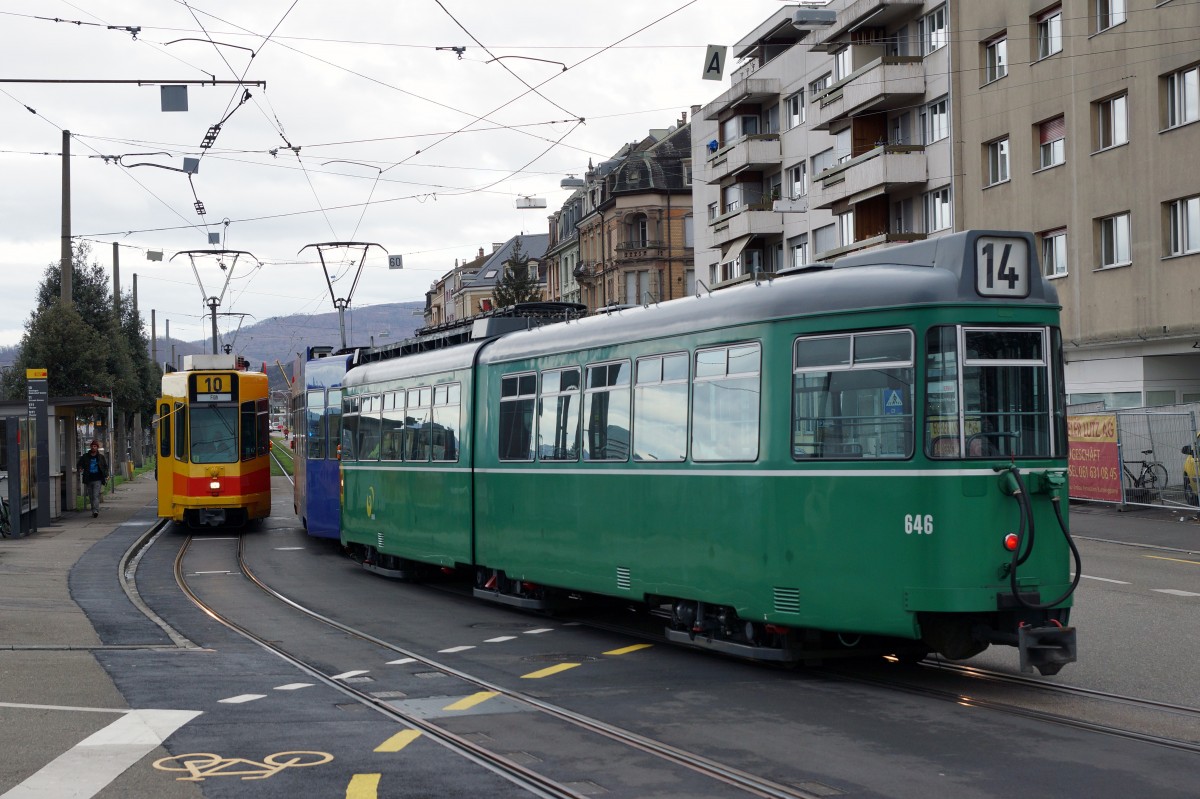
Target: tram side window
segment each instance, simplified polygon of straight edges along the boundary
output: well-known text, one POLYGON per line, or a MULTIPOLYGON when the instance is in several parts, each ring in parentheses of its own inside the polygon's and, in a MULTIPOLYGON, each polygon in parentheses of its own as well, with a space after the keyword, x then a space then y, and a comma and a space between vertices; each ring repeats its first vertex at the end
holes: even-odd
POLYGON ((175 411, 173 415, 175 420, 175 459, 180 462, 189 462, 186 443, 187 431, 187 410, 184 404, 178 402, 174 404, 175 411))
POLYGON ((630 396, 631 368, 629 361, 588 366, 585 391, 584 417, 585 423, 583 454, 584 460, 603 461, 626 461, 629 457, 631 400, 630 396))
POLYGON ((1052 427, 1058 427, 1047 350, 1046 328, 963 328, 944 326, 929 330, 927 342, 927 451, 932 458, 1048 457, 1053 453, 1052 427), (942 379, 960 369, 962 376, 961 397, 957 381, 942 379))
POLYGON ((342 393, 340 389, 328 389, 327 415, 328 443, 325 455, 325 459, 336 459, 341 442, 342 422, 342 393))
POLYGON ((431 386, 417 389, 410 389, 407 393, 408 406, 405 414, 404 457, 405 461, 428 462, 431 456, 430 439, 432 419, 432 399, 433 391, 431 386))
POLYGON ((687 453, 689 357, 685 352, 637 359, 634 398, 633 449, 634 460, 646 462, 682 462, 687 453))
POLYGON ((171 454, 171 425, 170 404, 164 403, 159 406, 159 453, 161 458, 169 458, 171 454))
POLYGON ((382 460, 391 461, 399 461, 403 459, 405 427, 405 392, 402 390, 397 392, 387 392, 382 395, 381 445, 380 450, 382 460))
POLYGON ((382 399, 378 394, 361 398, 362 403, 358 421, 357 439, 355 449, 358 461, 374 461, 379 459, 380 439, 380 426, 382 399))
POLYGON ((795 459, 848 459, 855 458, 901 459, 911 457, 913 447, 914 339, 911 330, 894 330, 798 338, 795 344, 794 354, 792 449, 795 459))
POLYGON ((539 402, 538 453, 539 460, 577 461, 579 456, 580 436, 579 411, 580 399, 580 368, 568 368, 541 372, 542 390, 539 402))
POLYGON ((320 389, 306 391, 305 423, 304 427, 306 444, 306 457, 310 459, 323 459, 325 455, 325 402, 324 391, 320 389))
POLYGON ((256 450, 256 403, 251 400, 242 403, 240 407, 240 456, 242 460, 255 458, 256 450))
POLYGON ((761 367, 760 344, 754 343, 696 351, 692 404, 692 461, 754 461, 758 458, 761 367))
POLYGON ((433 423, 431 427, 431 435, 432 457, 433 461, 452 462, 458 461, 458 432, 460 428, 460 419, 461 385, 456 383, 434 387, 433 423))
POLYGON ((501 381, 498 452, 500 460, 532 461, 533 457, 533 418, 536 401, 537 376, 535 372, 524 374, 504 375, 501 381))
POLYGON ((270 413, 269 402, 266 398, 257 400, 257 431, 256 452, 258 456, 262 456, 266 454, 269 449, 270 443, 270 413))
POLYGON ((357 439, 358 426, 361 404, 361 399, 357 397, 345 397, 343 401, 341 444, 341 462, 357 460, 357 451, 355 447, 357 439))

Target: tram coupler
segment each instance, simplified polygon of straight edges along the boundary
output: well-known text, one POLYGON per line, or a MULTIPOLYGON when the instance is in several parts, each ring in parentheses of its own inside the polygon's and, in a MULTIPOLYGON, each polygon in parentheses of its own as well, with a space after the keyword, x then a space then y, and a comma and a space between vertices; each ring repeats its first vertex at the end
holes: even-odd
POLYGON ((1052 625, 1037 627, 1022 625, 1017 632, 1017 644, 1019 651, 1021 673, 1032 673, 1035 668, 1041 675, 1045 676, 1057 674, 1065 664, 1077 661, 1076 631, 1075 627, 1052 625))

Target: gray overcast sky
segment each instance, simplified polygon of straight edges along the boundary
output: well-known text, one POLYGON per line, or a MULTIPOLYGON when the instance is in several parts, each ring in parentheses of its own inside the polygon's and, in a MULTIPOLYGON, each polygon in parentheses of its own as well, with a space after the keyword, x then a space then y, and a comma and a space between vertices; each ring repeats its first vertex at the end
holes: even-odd
MULTIPOLYGON (((543 233, 547 217, 567 196, 558 183, 655 128, 670 127, 691 105, 708 103, 727 88, 732 53, 723 83, 700 80, 706 44, 732 45, 782 5, 781 0, 608 0, 498 2, 478 0, 256 0, 0 0, 0 77, 59 79, 243 79, 267 81, 240 107, 241 88, 190 86, 188 113, 161 113, 158 86, 0 83, 0 344, 18 343, 44 271, 60 254, 61 129, 72 131, 72 233, 90 240, 94 257, 109 268, 113 241, 119 242, 123 289, 138 275, 139 305, 145 317, 156 308, 160 337, 167 318, 174 338, 200 339, 208 330, 202 298, 220 293, 224 275, 211 261, 198 263, 203 294, 185 257, 168 260, 177 251, 208 248, 208 232, 222 232, 225 248, 250 251, 263 265, 239 260, 220 311, 250 314, 246 321, 333 310, 324 275, 304 245, 335 240, 371 241, 404 256, 405 271, 389 271, 383 253, 371 253, 351 306, 417 300, 454 262, 517 233, 543 233), (192 187, 184 173, 145 166, 127 169, 98 156, 163 152, 123 160, 182 167, 182 158, 203 156, 192 187), (517 211, 515 201, 524 194, 547 199, 548 209, 517 211), (211 150, 198 148, 209 127, 227 117, 211 150), (146 250, 163 250, 163 262, 147 262, 146 250), (462 57, 437 47, 465 47, 462 57), (207 213, 200 218, 193 205, 198 197, 207 213)), ((334 288, 344 297, 354 273, 351 269, 334 288)))

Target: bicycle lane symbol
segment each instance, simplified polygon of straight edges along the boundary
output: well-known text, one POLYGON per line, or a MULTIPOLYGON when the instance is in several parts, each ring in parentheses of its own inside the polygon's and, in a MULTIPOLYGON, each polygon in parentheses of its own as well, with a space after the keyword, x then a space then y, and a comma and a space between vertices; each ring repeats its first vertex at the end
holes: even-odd
POLYGON ((202 781, 210 777, 239 777, 243 780, 257 780, 269 778, 286 768, 316 766, 331 762, 334 758, 332 754, 313 751, 291 751, 276 753, 268 756, 261 762, 243 758, 227 758, 211 753, 194 753, 163 758, 153 763, 155 769, 166 771, 187 772, 189 776, 179 777, 176 781, 202 781))

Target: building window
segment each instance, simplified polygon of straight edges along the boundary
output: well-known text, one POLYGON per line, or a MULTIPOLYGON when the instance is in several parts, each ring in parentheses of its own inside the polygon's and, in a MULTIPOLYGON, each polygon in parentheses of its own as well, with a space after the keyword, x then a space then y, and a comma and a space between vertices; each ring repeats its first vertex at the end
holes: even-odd
POLYGON ((708 205, 708 217, 709 221, 715 220, 719 214, 719 204, 715 202, 708 205))
POLYGON ((948 186, 924 194, 924 211, 927 233, 951 228, 952 223, 952 217, 950 191, 950 187, 948 186))
POLYGON ((684 243, 685 247, 694 248, 694 219, 693 215, 689 214, 684 217, 684 243))
POLYGON ((924 107, 921 111, 921 120, 925 144, 929 144, 945 138, 949 135, 949 121, 947 105, 947 99, 943 98, 924 107))
POLYGON ((1040 168, 1044 169, 1061 164, 1065 162, 1065 116, 1060 116, 1039 124, 1039 158, 1040 168))
POLYGON ((731 213, 737 211, 741 206, 741 187, 739 184, 723 187, 722 193, 724 208, 724 213, 731 213))
POLYGON ((837 229, 835 225, 831 224, 817 229, 813 233, 813 241, 815 253, 824 253, 837 247, 837 229))
POLYGON ((1100 267, 1104 268, 1122 265, 1131 263, 1130 236, 1130 213, 1124 213, 1100 219, 1100 241, 1100 267))
POLYGON ((805 162, 801 161, 788 169, 788 186, 789 196, 794 199, 804 196, 808 193, 808 187, 807 166, 805 162))
POLYGON ((805 122, 806 114, 806 110, 804 100, 804 91, 801 90, 790 96, 785 101, 787 122, 787 129, 790 130, 799 126, 805 122))
POLYGON ((810 82, 809 87, 810 96, 814 98, 821 92, 832 84, 832 73, 826 73, 814 81, 810 82))
POLYGON ((1126 18, 1126 0, 1094 0, 1095 6, 1096 32, 1101 32, 1124 22, 1126 18))
POLYGON ((771 104, 764 109, 763 116, 763 133, 776 134, 780 132, 779 117, 779 104, 771 104))
POLYGON ((829 149, 817 154, 812 157, 812 173, 815 177, 834 164, 834 148, 829 149))
POLYGON ((856 239, 855 232, 855 216, 853 211, 849 211, 844 213, 836 215, 839 242, 840 246, 848 246, 854 243, 856 239))
POLYGON ((691 186, 693 181, 692 160, 690 159, 683 160, 684 180, 684 186, 691 186))
POLYGON ((1007 75, 1008 58, 1006 49, 1007 41, 1006 36, 1002 36, 985 43, 984 50, 985 83, 990 83, 1007 75))
POLYGON ((646 247, 648 242, 648 218, 643 214, 638 214, 630 220, 627 226, 626 240, 626 244, 637 247, 646 247))
POLYGON ((1098 151, 1124 144, 1128 141, 1128 127, 1126 107, 1127 97, 1123 94, 1095 103, 1096 137, 1096 144, 1098 151))
POLYGON ((834 134, 834 156, 837 164, 841 164, 851 160, 853 156, 852 131, 850 126, 834 134))
POLYGON ((925 16, 920 22, 920 31, 922 54, 927 55, 945 46, 948 40, 947 11, 946 6, 943 5, 925 16))
POLYGON ((801 267, 805 266, 809 263, 808 242, 808 238, 807 234, 801 234, 788 240, 788 247, 791 257, 790 267, 801 267))
POLYGON ((1058 229, 1040 234, 1041 246, 1041 255, 1044 274, 1048 277, 1055 277, 1067 274, 1066 246, 1067 242, 1067 234, 1066 229, 1058 229))
POLYGON ((1200 119, 1200 67, 1194 66, 1166 76, 1166 119, 1167 127, 1174 127, 1200 119))
POLYGON ((853 70, 851 56, 851 48, 845 47, 833 56, 834 64, 834 80, 839 81, 845 79, 851 74, 853 70))
POLYGON ((1043 13, 1037 19, 1037 58, 1042 59, 1062 51, 1063 46, 1062 33, 1062 10, 1061 5, 1043 13))
POLYGON ((1009 180, 1009 140, 1008 137, 986 144, 987 158, 987 186, 995 185, 1009 180))
POLYGON ((1200 252, 1200 195, 1173 201, 1167 205, 1169 218, 1169 232, 1168 253, 1172 256, 1200 252))

